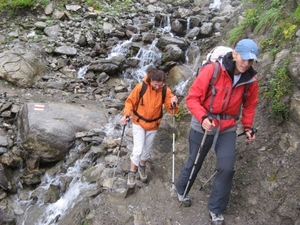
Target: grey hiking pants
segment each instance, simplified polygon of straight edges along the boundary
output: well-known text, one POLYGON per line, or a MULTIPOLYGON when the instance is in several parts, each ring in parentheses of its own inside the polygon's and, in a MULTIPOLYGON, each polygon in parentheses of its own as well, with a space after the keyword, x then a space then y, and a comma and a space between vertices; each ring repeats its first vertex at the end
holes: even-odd
MULTIPOLYGON (((222 214, 225 210, 228 204, 229 200, 230 193, 232 186, 234 173, 235 171, 234 167, 236 146, 236 131, 229 131, 224 133, 220 133, 218 139, 217 139, 215 148, 217 163, 216 167, 217 171, 209 199, 208 205, 208 209, 213 212, 217 214, 222 214)), ((199 171, 208 152, 212 145, 214 136, 212 135, 207 135, 203 148, 201 151, 197 164, 194 163, 197 156, 202 139, 204 134, 196 131, 191 128, 189 136, 189 157, 183 165, 176 185, 177 192, 182 195, 183 195, 189 180, 190 175, 194 166, 195 165, 195 168, 192 176, 190 180, 189 186, 187 190, 186 195, 188 194, 192 186, 199 171)))

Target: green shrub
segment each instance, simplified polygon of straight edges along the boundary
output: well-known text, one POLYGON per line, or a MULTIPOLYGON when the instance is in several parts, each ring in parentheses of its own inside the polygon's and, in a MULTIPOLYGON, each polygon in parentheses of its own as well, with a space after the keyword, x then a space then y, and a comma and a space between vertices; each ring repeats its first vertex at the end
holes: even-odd
POLYGON ((277 41, 276 39, 272 38, 267 38, 265 39, 260 42, 260 46, 262 50, 265 50, 276 45, 277 41))
POLYGON ((28 7, 32 7, 39 3, 43 6, 47 5, 50 1, 51 0, 0 0, 0 11, 2 11, 7 7, 11 8, 12 9, 28 7))
POLYGON ((300 5, 298 5, 295 11, 292 13, 291 18, 292 21, 299 25, 300 23, 300 5))
POLYGON ((182 118, 186 113, 186 112, 187 111, 182 108, 180 106, 177 114, 175 114, 175 117, 176 121, 180 122, 182 118))
POLYGON ((248 9, 245 13, 245 18, 243 22, 243 26, 247 27, 256 25, 258 23, 259 19, 259 13, 258 15, 259 10, 255 9, 248 9))
POLYGON ((264 33, 268 30, 270 30, 277 22, 280 17, 280 14, 279 9, 271 8, 263 13, 260 17, 258 21, 259 21, 255 28, 254 27, 254 32, 257 33, 261 32, 264 33))
POLYGON ((1 1, 1 6, 5 7, 6 6, 7 6, 14 9, 17 8, 27 7, 31 7, 35 5, 36 4, 36 0, 8 0, 6 1, 1 1))
POLYGON ((290 97, 293 85, 292 80, 289 76, 287 67, 289 63, 287 59, 283 66, 278 66, 275 70, 275 74, 274 78, 270 80, 270 91, 264 93, 264 97, 270 100, 271 105, 271 109, 275 116, 285 120, 288 119, 289 115, 289 105, 290 97))
POLYGON ((243 21, 238 24, 238 26, 229 31, 229 37, 228 41, 230 45, 234 45, 236 42, 244 37, 244 30, 250 27, 254 27, 258 22, 259 17, 258 16, 258 10, 254 9, 248 9, 245 13, 245 17, 243 21))
POLYGON ((243 38, 244 33, 244 29, 245 29, 242 25, 238 26, 234 28, 229 31, 229 37, 228 39, 229 45, 233 45, 239 40, 243 38))

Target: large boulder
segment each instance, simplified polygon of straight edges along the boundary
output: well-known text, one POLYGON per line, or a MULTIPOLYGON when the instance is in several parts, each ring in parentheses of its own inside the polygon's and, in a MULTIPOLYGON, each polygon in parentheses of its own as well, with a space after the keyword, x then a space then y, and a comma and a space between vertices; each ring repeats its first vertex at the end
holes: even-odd
POLYGON ((105 113, 105 109, 95 104, 89 104, 81 105, 61 103, 48 103, 44 104, 30 103, 26 103, 20 111, 20 115, 18 119, 20 144, 29 154, 32 157, 36 155, 40 157, 41 162, 54 162, 63 159, 66 153, 74 144, 76 138, 75 135, 78 132, 87 132, 92 129, 97 128, 102 128, 108 123, 107 113, 105 113))
POLYGON ((0 78, 2 78, 17 86, 21 87, 25 87, 25 88, 33 86, 35 81, 38 77, 42 76, 45 71, 47 67, 45 62, 42 61, 40 57, 41 53, 38 46, 25 47, 21 45, 17 45, 9 51, 5 51, 0 54, 0 78))

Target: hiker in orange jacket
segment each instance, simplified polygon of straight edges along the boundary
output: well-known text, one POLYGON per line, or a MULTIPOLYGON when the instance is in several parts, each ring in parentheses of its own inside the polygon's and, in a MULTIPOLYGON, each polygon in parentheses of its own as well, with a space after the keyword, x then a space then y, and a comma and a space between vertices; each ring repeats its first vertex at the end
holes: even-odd
POLYGON ((219 72, 213 84, 211 82, 217 63, 212 63, 202 67, 197 77, 190 88, 186 100, 186 104, 192 114, 191 127, 189 135, 189 157, 183 165, 176 185, 176 189, 178 194, 178 200, 186 206, 190 206, 191 202, 188 194, 192 186, 206 156, 211 147, 215 151, 217 163, 215 180, 213 184, 208 204, 209 212, 212 220, 212 224, 224 224, 224 219, 223 214, 228 204, 233 181, 236 144, 236 137, 237 121, 241 110, 242 115, 241 122, 249 142, 255 139, 255 135, 252 130, 252 126, 258 101, 258 84, 256 76, 257 73, 252 66, 258 55, 258 46, 252 39, 243 39, 237 43, 235 49, 227 54, 219 60, 219 72), (216 90, 214 95, 212 89, 216 90))
POLYGON ((148 180, 146 172, 146 163, 150 156, 153 143, 163 115, 163 106, 169 113, 178 112, 178 105, 177 107, 178 100, 176 96, 172 94, 172 90, 165 85, 166 76, 163 71, 155 69, 149 72, 141 83, 137 84, 128 97, 125 102, 125 106, 123 112, 123 116, 121 119, 122 124, 126 124, 132 116, 133 128, 133 144, 134 142, 133 150, 130 157, 131 161, 130 166, 130 171, 128 174, 128 179, 127 184, 129 188, 133 188, 135 185, 136 172, 138 171, 140 178, 142 182, 147 182, 148 180), (139 96, 143 86, 143 81, 146 85, 146 90, 142 97, 139 96))

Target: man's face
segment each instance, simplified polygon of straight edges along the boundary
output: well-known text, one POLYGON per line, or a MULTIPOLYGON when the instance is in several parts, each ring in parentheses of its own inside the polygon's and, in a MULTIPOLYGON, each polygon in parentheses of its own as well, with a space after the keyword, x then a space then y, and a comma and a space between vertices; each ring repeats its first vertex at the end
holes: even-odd
POLYGON ((245 60, 243 60, 241 56, 238 52, 234 51, 233 53, 233 57, 236 63, 236 70, 240 73, 244 73, 246 71, 253 65, 254 61, 253 59, 245 60))

